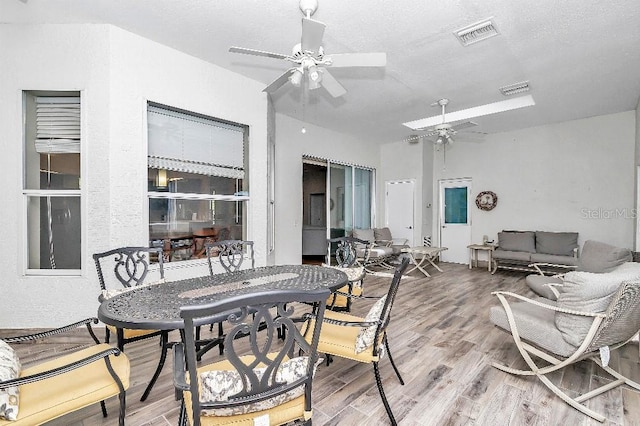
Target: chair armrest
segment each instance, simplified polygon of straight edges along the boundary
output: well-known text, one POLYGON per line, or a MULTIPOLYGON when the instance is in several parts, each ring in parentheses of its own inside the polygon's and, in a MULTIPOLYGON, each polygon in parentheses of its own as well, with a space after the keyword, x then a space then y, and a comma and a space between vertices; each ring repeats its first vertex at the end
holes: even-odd
POLYGON ((504 296, 508 296, 513 297, 520 300, 540 307, 558 312, 574 315, 578 315, 583 316, 601 318, 606 318, 606 315, 603 313, 596 313, 590 312, 576 311, 546 304, 511 292, 499 291, 490 293, 497 296, 505 303, 508 304, 504 296))
POLYGON ((101 360, 105 360, 107 367, 111 373, 111 365, 108 359, 109 356, 113 355, 117 356, 121 354, 120 350, 114 347, 102 351, 90 356, 62 366, 35 374, 14 379, 0 382, 0 389, 3 389, 14 386, 19 386, 39 381, 60 375, 101 360))
POLYGON ((190 389, 189 385, 186 380, 186 368, 184 352, 184 343, 176 343, 174 346, 174 387, 182 391, 188 390, 190 389))
POLYGON ((96 344, 100 343, 91 326, 91 323, 96 324, 99 322, 97 318, 88 318, 69 325, 54 329, 32 334, 26 335, 2 338, 6 343, 21 343, 31 341, 56 335, 79 327, 85 325, 96 344))
MULTIPOLYGON (((324 317, 322 321, 331 324, 344 326, 363 327, 375 326, 376 325, 381 324, 381 320, 374 321, 368 322, 362 321, 364 322, 359 322, 345 321, 324 317)), ((308 319, 314 319, 317 317, 313 314, 307 314, 304 316, 308 319)))
POLYGON ((374 244, 380 246, 390 247, 393 243, 393 241, 391 240, 376 240, 374 244))

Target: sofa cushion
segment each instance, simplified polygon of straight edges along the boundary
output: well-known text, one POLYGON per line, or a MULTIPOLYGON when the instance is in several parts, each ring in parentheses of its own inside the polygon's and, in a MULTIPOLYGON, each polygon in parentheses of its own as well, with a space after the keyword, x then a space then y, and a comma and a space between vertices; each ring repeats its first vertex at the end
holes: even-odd
POLYGON ((498 233, 499 248, 508 251, 516 251, 533 253, 536 252, 535 243, 535 233, 530 231, 503 231, 498 233))
POLYGON ((374 228, 374 236, 376 241, 392 241, 392 237, 390 229, 387 227, 383 227, 385 228, 374 228))
POLYGON ((578 233, 574 232, 552 232, 536 231, 535 236, 536 252, 553 255, 566 256, 573 256, 575 250, 578 246, 578 233))
MULTIPOLYGON (((525 282, 530 289, 535 293, 547 299, 555 301, 557 299, 555 295, 547 284, 551 283, 558 284, 562 284, 563 280, 559 277, 551 277, 538 274, 532 274, 525 277, 525 282)), ((558 291, 561 291, 561 288, 557 287, 558 291)))
MULTIPOLYGON (((572 310, 595 313, 601 313, 605 312, 617 290, 623 281, 636 280, 640 278, 640 263, 629 262, 620 266, 614 271, 606 273, 594 273, 578 271, 570 272, 564 275, 562 291, 558 300, 558 307, 572 310)), ((586 336, 593 321, 592 317, 574 315, 557 312, 555 318, 555 323, 566 341, 572 345, 579 346, 586 336)))
POLYGON ((495 260, 512 260, 519 261, 530 262, 531 257, 531 253, 527 252, 519 251, 511 251, 496 249, 491 256, 495 260))
POLYGON ((632 262, 632 254, 629 249, 617 247, 604 243, 592 240, 589 240, 584 243, 578 263, 578 271, 601 273, 610 272, 626 262, 632 262))
MULTIPOLYGON (((554 323, 554 310, 547 309, 525 302, 510 303, 518 331, 522 339, 533 343, 556 354, 567 357, 575 351, 576 347, 565 341, 554 323)), ((490 307, 490 320, 499 327, 505 330, 510 331, 506 313, 502 305, 490 307)), ((555 307, 555 302, 542 298, 537 298, 536 301, 550 305, 555 307)))
POLYGON ((547 263, 564 265, 577 266, 579 259, 575 257, 571 256, 566 256, 554 255, 538 253, 531 253, 531 263, 547 263))
POLYGON ((375 241, 374 230, 372 229, 363 229, 355 228, 352 232, 353 237, 358 238, 358 239, 370 242, 374 242, 375 241))

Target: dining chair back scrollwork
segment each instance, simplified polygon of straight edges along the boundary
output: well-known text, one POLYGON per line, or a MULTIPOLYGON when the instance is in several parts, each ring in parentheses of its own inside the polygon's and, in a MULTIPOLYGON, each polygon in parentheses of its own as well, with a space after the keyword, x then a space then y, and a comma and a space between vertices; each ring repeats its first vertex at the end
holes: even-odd
POLYGON ((358 263, 358 250, 367 250, 369 244, 365 241, 354 237, 339 237, 327 240, 329 248, 328 253, 334 252, 335 266, 331 264, 331 257, 329 257, 326 266, 338 269, 346 273, 348 277, 348 283, 344 286, 332 294, 327 302, 327 308, 336 311, 345 311, 349 312, 351 309, 352 299, 357 299, 363 295, 363 285, 366 274, 365 268, 358 263))
POLYGON ((237 240, 223 240, 205 244, 206 253, 207 257, 210 274, 214 275, 213 268, 212 258, 217 257, 220 263, 226 272, 235 272, 242 268, 245 258, 245 253, 248 255, 251 262, 251 268, 255 268, 254 245, 253 241, 237 240))
MULTIPOLYGON (((100 287, 102 291, 99 297, 100 301, 113 297, 121 293, 143 285, 150 285, 164 282, 163 249, 156 247, 120 247, 105 252, 93 254, 94 261, 100 287), (151 268, 152 261, 157 262, 157 267, 151 268), (152 271, 155 280, 149 278, 152 271)), ((149 385, 143 394, 142 400, 145 400, 158 377, 164 363, 169 345, 168 340, 168 331, 137 329, 125 329, 107 325, 105 329, 105 342, 109 343, 111 333, 115 334, 117 338, 117 348, 123 351, 126 344, 144 339, 160 336, 160 345, 162 350, 160 364, 149 385)))
POLYGON ((295 324, 304 320, 304 316, 297 318, 299 308, 303 312, 309 312, 309 307, 298 302, 313 304, 313 315, 319 319, 323 318, 328 289, 320 289, 313 291, 283 290, 241 295, 205 305, 186 306, 179 310, 185 324, 184 342, 174 346, 175 363, 174 380, 177 391, 182 394, 182 400, 179 425, 220 424, 220 417, 224 417, 224 423, 236 425, 273 424, 283 424, 295 421, 310 424, 311 412, 311 383, 317 363, 317 349, 321 320, 315 328, 307 328, 304 336, 295 324), (198 365, 197 360, 198 349, 195 330, 198 326, 224 321, 226 328, 224 359, 207 365, 198 365), (286 328, 285 340, 279 340, 276 335, 281 328, 286 328), (248 339, 240 339, 236 337, 248 335, 248 339))

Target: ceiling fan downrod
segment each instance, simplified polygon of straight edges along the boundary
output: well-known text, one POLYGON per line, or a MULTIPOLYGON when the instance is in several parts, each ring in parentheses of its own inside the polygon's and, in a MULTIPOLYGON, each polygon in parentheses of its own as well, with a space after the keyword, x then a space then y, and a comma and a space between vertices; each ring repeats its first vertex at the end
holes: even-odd
POLYGON ((308 20, 313 14, 314 14, 318 7, 318 0, 300 0, 300 6, 299 6, 301 10, 308 20))

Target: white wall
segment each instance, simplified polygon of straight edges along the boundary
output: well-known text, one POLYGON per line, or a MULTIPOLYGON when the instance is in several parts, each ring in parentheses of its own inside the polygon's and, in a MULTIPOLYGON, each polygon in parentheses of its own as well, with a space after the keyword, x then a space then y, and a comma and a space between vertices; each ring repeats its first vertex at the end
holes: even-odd
MULTIPOLYGON (((638 196, 639 191, 638 182, 639 177, 638 170, 640 166, 640 97, 635 109, 635 164, 636 166, 634 172, 635 179, 634 184, 634 191, 636 212, 640 212, 640 196, 638 196)), ((640 251, 640 228, 639 223, 640 217, 635 220, 634 237, 634 251, 640 251)))
POLYGON ((415 180, 414 217, 414 230, 413 241, 414 245, 422 245, 422 235, 430 235, 422 233, 423 218, 426 208, 423 201, 424 191, 424 184, 423 173, 431 169, 424 166, 425 155, 424 150, 429 148, 422 142, 411 144, 405 141, 383 144, 380 148, 380 158, 381 164, 378 176, 379 185, 378 192, 378 215, 377 226, 382 226, 386 223, 385 210, 385 182, 391 181, 410 180, 415 180))
MULTIPOLYGON (((478 244, 486 234, 491 239, 497 238, 497 233, 504 229, 559 231, 578 231, 580 246, 586 239, 593 239, 632 249, 634 240, 634 205, 635 111, 577 120, 487 136, 483 143, 469 143, 457 142, 447 152, 445 166, 441 153, 436 153, 434 160, 434 189, 441 178, 473 177, 472 195, 489 189, 498 195, 498 207, 488 212, 472 207, 472 240, 478 244)), ((437 202, 437 191, 434 191, 434 206, 437 202)))
MULTIPOLYGON (((0 283, 0 328, 48 327, 63 324, 96 314, 99 289, 91 254, 114 246, 147 244, 147 188, 145 102, 150 100, 250 126, 250 170, 251 200, 249 208, 249 236, 256 241, 257 265, 264 264, 266 241, 266 179, 267 101, 262 84, 111 26, 101 25, 0 25, 0 120, 3 155, 0 176, 6 185, 3 197, 4 208, 0 210, 0 222, 5 224, 0 251, 0 268, 4 276, 0 283), (83 146, 82 150, 83 242, 83 270, 81 277, 24 277, 23 253, 25 249, 22 195, 22 94, 23 90, 82 90, 83 146)), ((167 267, 168 279, 185 276, 187 270, 167 267)))
POLYGON ((280 114, 276 114, 276 172, 275 213, 276 251, 275 260, 277 264, 300 264, 302 253, 302 156, 307 155, 374 168, 379 167, 379 151, 377 145, 329 130, 308 124, 280 114), (302 135, 301 128, 306 127, 307 132, 302 135))

